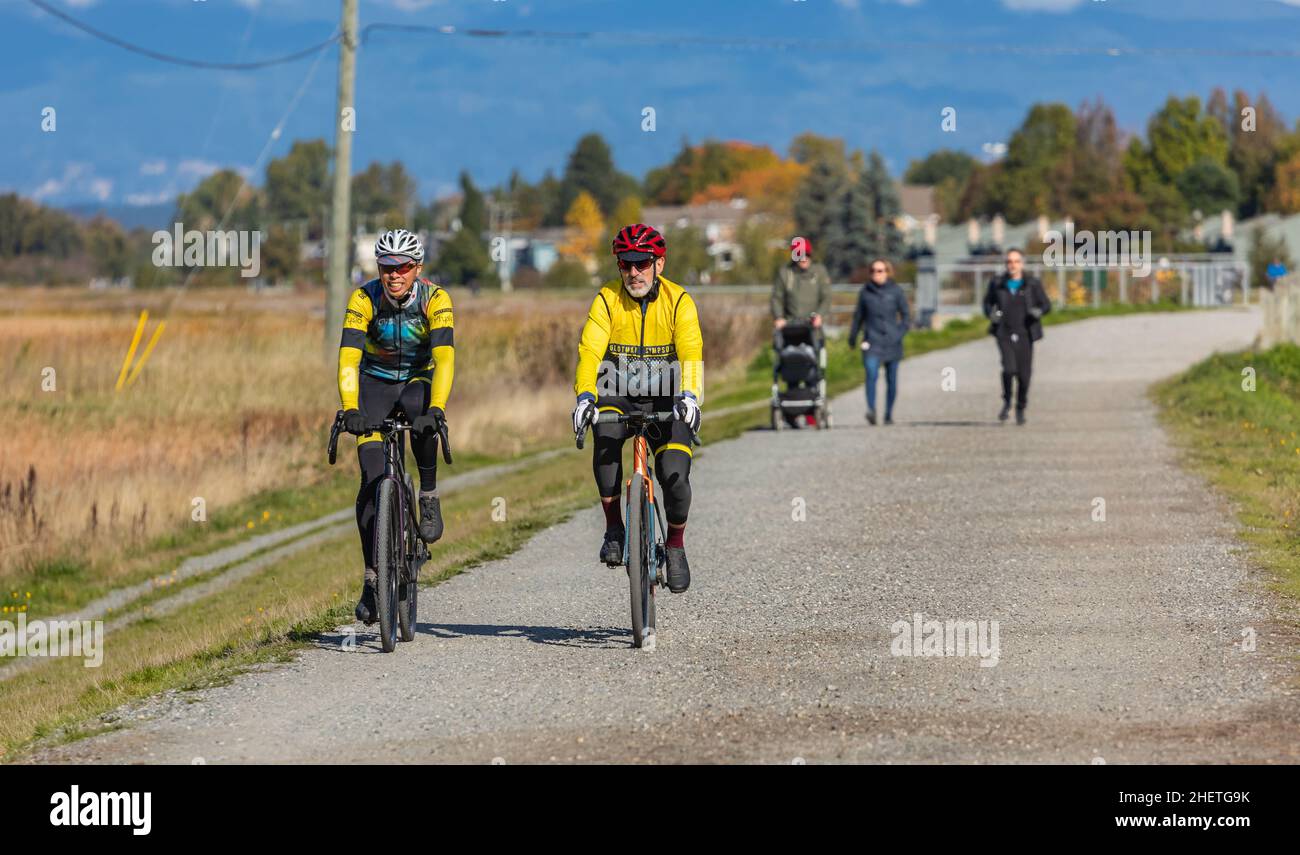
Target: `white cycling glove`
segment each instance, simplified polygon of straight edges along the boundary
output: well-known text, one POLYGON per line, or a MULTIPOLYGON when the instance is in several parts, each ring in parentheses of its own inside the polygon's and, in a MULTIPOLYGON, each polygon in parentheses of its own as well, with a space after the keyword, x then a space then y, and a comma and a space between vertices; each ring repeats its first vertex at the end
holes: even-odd
POLYGON ((587 393, 579 394, 573 413, 573 425, 575 435, 581 433, 586 425, 594 420, 597 408, 594 397, 587 393))
POLYGON ((674 404, 674 413, 676 418, 684 422, 692 432, 698 432, 702 418, 700 406, 694 396, 687 391, 678 396, 674 404))

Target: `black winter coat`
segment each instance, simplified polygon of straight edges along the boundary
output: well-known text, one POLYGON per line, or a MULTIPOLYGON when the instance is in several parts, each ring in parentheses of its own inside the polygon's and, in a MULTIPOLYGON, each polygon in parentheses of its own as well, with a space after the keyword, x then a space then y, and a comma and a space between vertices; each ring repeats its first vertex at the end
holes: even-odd
POLYGON ((859 293, 848 341, 850 346, 855 346, 860 330, 870 346, 865 355, 876 356, 884 362, 896 361, 903 357, 903 338, 910 326, 910 314, 907 299, 901 288, 890 278, 881 286, 869 282, 863 286, 859 293))
POLYGON ((1043 336, 1041 317, 1051 311, 1051 304, 1040 282, 1036 277, 1024 274, 1022 287, 1014 295, 1006 285, 1010 277, 1005 272, 990 282, 983 300, 983 313, 990 319, 989 334, 1001 339, 1015 333, 1022 337, 1027 335, 1030 341, 1039 341, 1043 336), (994 320, 994 309, 1001 310, 1002 316, 1000 320, 994 320), (1030 310, 1036 308, 1040 314, 1036 318, 1030 310))

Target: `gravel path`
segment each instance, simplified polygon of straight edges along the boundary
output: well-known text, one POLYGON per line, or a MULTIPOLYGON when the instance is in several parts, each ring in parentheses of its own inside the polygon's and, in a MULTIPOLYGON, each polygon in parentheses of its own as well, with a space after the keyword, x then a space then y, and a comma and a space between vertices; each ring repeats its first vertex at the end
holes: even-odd
POLYGON ((1150 384, 1217 350, 1247 346, 1260 322, 1255 312, 1227 311, 1099 319, 1050 328, 1038 351, 1027 427, 997 424, 997 355, 990 339, 904 361, 896 426, 866 427, 860 390, 837 399, 834 432, 752 432, 699 453, 694 479, 695 504, 687 537, 695 579, 687 595, 662 595, 657 651, 630 650, 625 576, 594 562, 602 520, 596 508, 539 534, 510 558, 484 565, 422 593, 420 636, 387 657, 363 630, 351 652, 332 634, 290 665, 270 666, 193 698, 167 695, 117 713, 128 728, 39 753, 33 760, 82 762, 615 761, 905 762, 1296 762, 1300 757, 1300 719, 1286 618, 1234 541, 1226 508, 1201 481, 1181 471, 1144 392, 1150 384), (893 656, 899 636, 890 626, 919 614, 927 621, 997 621, 997 656, 893 656), (957 389, 941 391, 944 368, 956 369, 957 389), (1256 651, 1241 649, 1244 628, 1255 630, 1256 651), (1096 498, 1105 499, 1105 521, 1093 521, 1096 498))

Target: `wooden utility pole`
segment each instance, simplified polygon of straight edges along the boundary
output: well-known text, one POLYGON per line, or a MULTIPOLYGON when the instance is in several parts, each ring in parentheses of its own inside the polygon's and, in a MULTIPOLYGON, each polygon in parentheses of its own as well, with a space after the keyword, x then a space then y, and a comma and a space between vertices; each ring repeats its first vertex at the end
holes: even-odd
POLYGON ((339 44, 339 63, 335 139, 333 186, 328 263, 324 348, 327 362, 335 362, 346 301, 351 289, 352 245, 350 226, 351 143, 356 121, 354 106, 355 52, 357 44, 358 16, 357 0, 342 0, 341 37, 339 44))

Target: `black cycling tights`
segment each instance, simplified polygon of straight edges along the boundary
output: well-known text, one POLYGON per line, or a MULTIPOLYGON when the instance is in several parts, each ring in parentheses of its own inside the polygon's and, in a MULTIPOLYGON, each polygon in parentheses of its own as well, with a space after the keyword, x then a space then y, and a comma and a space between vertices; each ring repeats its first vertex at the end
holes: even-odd
MULTIPOLYGON (((362 374, 359 389, 359 408, 369 424, 377 422, 399 411, 405 412, 409 421, 428 410, 430 384, 419 379, 408 382, 388 382, 362 374)), ((384 445, 379 440, 358 444, 361 481, 356 503, 356 516, 366 568, 374 568, 374 527, 376 488, 385 471, 384 445)), ((420 491, 433 491, 436 486, 437 437, 430 435, 412 438, 412 449, 418 465, 420 491)), ((399 446, 404 454, 405 442, 399 437, 399 446)))
MULTIPOLYGON (((682 525, 687 522, 691 501, 691 490, 689 480, 691 456, 678 448, 663 448, 670 443, 690 448, 691 439, 689 430, 682 421, 651 425, 647 436, 652 452, 656 453, 655 468, 663 495, 666 519, 670 524, 682 525)), ((628 435, 625 425, 607 424, 594 425, 593 469, 601 498, 608 498, 619 495, 623 479, 622 449, 628 435)))

